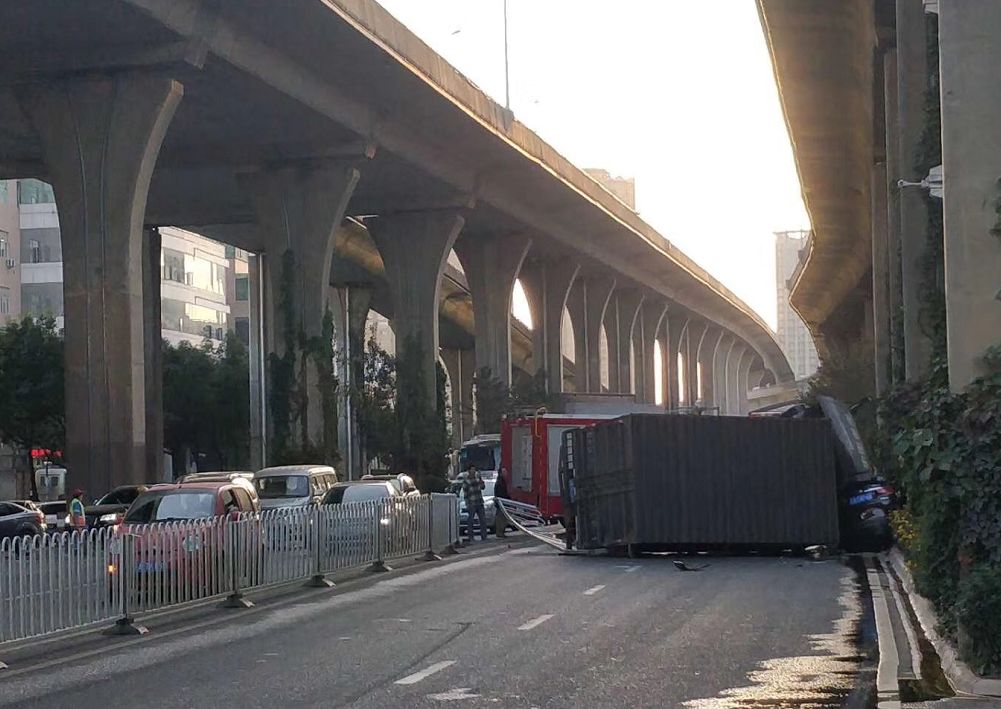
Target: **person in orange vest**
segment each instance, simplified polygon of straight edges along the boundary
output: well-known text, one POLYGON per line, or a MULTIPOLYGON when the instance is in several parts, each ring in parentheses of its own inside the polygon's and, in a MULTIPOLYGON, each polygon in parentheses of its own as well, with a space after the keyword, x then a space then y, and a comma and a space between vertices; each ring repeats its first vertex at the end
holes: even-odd
POLYGON ((71 493, 71 498, 68 504, 68 515, 69 527, 71 531, 85 531, 87 527, 83 498, 84 492, 80 489, 76 489, 71 493))

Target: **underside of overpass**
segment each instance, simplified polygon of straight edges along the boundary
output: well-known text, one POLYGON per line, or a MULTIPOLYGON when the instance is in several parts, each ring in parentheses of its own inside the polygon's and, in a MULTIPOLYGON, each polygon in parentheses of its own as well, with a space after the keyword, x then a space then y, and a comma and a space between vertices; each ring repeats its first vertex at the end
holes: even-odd
MULTIPOLYGON (((422 353, 425 385, 433 386, 435 357, 441 344, 474 351, 476 367, 491 366, 502 381, 527 363, 531 337, 531 368, 547 371, 551 388, 562 386, 561 322, 567 308, 579 337, 574 376, 576 386, 597 391, 600 330, 617 354, 613 369, 618 391, 635 379, 638 397, 655 401, 655 351, 668 352, 663 370, 670 373, 680 353, 688 383, 699 369, 726 374, 727 386, 710 388, 736 413, 743 409, 747 389, 766 375, 783 382, 793 375, 771 332, 753 311, 626 207, 491 100, 371 0, 94 0, 86 4, 41 0, 0 6, 0 53, 11 79, 0 86, 0 177, 37 177, 53 183, 64 229, 67 365, 68 445, 72 466, 101 486, 109 470, 140 478, 147 418, 156 423, 142 345, 156 337, 142 311, 144 229, 164 225, 190 228, 260 255, 264 354, 283 354, 292 337, 317 337, 333 300, 330 287, 364 286, 374 307, 391 318, 400 343, 422 353), (531 333, 510 324, 511 291, 518 276, 526 286, 535 326, 531 333), (466 282, 445 267, 453 246, 462 259, 466 282), (282 304, 294 292, 291 311, 282 304)), ((309 400, 309 435, 324 428, 319 403, 309 400)), ((311 363, 304 374, 308 389, 320 374, 311 363)))

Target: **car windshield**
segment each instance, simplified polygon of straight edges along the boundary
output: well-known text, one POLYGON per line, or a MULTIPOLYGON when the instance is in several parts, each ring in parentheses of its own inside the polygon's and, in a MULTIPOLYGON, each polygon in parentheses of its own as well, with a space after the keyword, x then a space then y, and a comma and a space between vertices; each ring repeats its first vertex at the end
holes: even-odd
POLYGON ((180 490, 148 493, 139 498, 129 511, 124 521, 139 524, 161 521, 198 519, 211 517, 216 514, 216 496, 214 492, 180 490))
POLYGON ((367 501, 387 498, 391 495, 385 484, 360 485, 355 485, 340 487, 336 487, 331 490, 326 500, 326 504, 335 504, 367 501))
POLYGON ((474 466, 480 471, 487 470, 496 470, 498 467, 499 447, 492 445, 477 445, 463 447, 460 451, 459 471, 467 471, 469 467, 474 466))
POLYGON ((254 481, 260 499, 271 499, 293 497, 307 497, 310 493, 310 489, 308 477, 304 475, 289 475, 285 476, 270 476, 258 478, 254 481))

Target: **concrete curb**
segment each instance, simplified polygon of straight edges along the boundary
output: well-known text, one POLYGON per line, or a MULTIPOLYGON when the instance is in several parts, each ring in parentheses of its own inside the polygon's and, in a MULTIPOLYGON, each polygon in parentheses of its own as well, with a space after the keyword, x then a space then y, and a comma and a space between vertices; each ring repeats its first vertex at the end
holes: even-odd
POLYGON ((866 561, 866 571, 876 627, 879 659, 877 667, 876 686, 879 707, 890 709, 894 706, 899 706, 899 681, 898 677, 899 657, 893 632, 886 591, 881 581, 873 560, 869 557, 866 561))
POLYGON ((955 648, 937 633, 938 620, 931 603, 917 592, 911 574, 899 549, 895 548, 880 557, 892 567, 900 579, 924 633, 939 655, 943 672, 957 694, 987 697, 1001 697, 1001 680, 982 678, 974 673, 965 662, 960 659, 955 648))

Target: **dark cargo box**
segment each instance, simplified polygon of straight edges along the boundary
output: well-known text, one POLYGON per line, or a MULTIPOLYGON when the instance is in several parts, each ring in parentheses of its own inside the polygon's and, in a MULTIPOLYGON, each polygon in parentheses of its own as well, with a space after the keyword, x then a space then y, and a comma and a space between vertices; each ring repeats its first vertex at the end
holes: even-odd
POLYGON ((816 544, 837 545, 838 537, 835 460, 829 421, 819 419, 750 418, 644 414, 628 416, 564 433, 562 470, 564 492, 575 519, 576 545, 583 549, 612 548, 628 545, 665 549, 742 547, 763 548, 801 547, 816 544))

